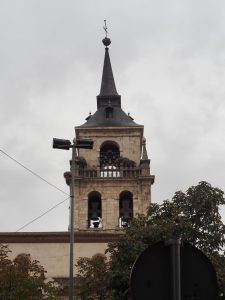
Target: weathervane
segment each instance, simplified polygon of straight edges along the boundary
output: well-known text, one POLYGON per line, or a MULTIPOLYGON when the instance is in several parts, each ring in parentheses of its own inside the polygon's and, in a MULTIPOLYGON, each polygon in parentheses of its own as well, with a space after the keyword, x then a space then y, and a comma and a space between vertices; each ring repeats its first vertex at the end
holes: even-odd
POLYGON ((106 39, 108 34, 108 29, 107 25, 106 20, 104 20, 105 26, 103 26, 103 28, 106 34, 106 39))
POLYGON ((110 39, 108 37, 108 30, 106 20, 104 20, 105 26, 103 26, 103 28, 105 32, 106 36, 105 37, 102 41, 103 43, 106 47, 107 50, 108 48, 108 47, 111 43, 110 39))

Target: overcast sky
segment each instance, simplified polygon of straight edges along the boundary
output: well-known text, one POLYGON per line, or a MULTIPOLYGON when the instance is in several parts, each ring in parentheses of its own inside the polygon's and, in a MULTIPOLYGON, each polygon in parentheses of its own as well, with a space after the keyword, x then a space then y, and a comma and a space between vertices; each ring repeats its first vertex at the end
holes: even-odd
MULTIPOLYGON (((69 169, 70 151, 58 151, 52 149, 52 137, 74 139, 74 126, 82 125, 90 112, 96 112, 96 97, 100 90, 104 50, 102 43, 104 19, 107 19, 109 36, 112 41, 110 48, 110 56, 117 88, 122 97, 122 106, 125 112, 129 112, 136 122, 145 126, 148 153, 151 160, 151 172, 156 178, 152 191, 152 201, 157 202, 171 198, 176 190, 186 191, 188 187, 204 180, 209 182, 213 185, 225 190, 225 49, 225 2, 221 0, 157 0, 94 0, 19 0, 0 0, 0 7, 0 149, 63 190, 69 193, 62 174, 69 169)), ((64 194, 43 182, 25 170, 0 152, 0 231, 15 231, 53 206, 68 197, 64 194)), ((23 230, 25 231, 56 231, 68 229, 68 214, 69 200, 23 230)))

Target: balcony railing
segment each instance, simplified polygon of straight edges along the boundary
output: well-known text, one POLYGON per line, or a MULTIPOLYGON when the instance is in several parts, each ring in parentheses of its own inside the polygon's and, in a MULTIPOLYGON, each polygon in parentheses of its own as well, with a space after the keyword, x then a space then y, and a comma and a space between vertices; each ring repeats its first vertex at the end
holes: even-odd
POLYGON ((95 168, 97 169, 89 168, 79 168, 76 173, 77 173, 78 176, 82 177, 95 178, 99 177, 104 178, 128 178, 139 177, 141 174, 141 168, 135 167, 121 167, 109 166, 105 166, 102 168, 95 168))
POLYGON ((88 177, 93 178, 98 177, 97 175, 98 173, 96 169, 92 169, 85 168, 81 169, 78 169, 77 171, 77 175, 81 177, 88 177))

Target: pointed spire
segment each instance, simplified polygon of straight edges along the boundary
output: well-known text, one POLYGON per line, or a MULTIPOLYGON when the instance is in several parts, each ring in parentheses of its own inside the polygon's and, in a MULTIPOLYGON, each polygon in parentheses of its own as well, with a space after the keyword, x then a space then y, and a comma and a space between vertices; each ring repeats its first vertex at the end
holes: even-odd
POLYGON ((78 127, 84 127, 88 128, 104 126, 111 127, 111 126, 116 127, 114 126, 128 127, 133 126, 138 127, 142 126, 135 123, 132 117, 124 112, 121 107, 121 96, 117 92, 112 70, 109 54, 109 50, 108 47, 111 42, 107 35, 108 35, 107 26, 105 21, 105 26, 103 27, 106 33, 105 37, 102 41, 105 47, 105 56, 103 68, 102 80, 100 93, 97 97, 97 111, 93 115, 89 115, 86 119, 86 123, 78 127))
POLYGON ((106 46, 105 51, 105 55, 103 69, 102 80, 101 84, 101 88, 99 96, 117 96, 118 94, 117 92, 115 83, 112 69, 110 60, 109 51, 108 45, 111 43, 109 37, 108 39, 107 37, 103 39, 103 44, 106 46))
POLYGON ((106 20, 104 20, 105 24, 104 28, 106 35, 104 39, 102 41, 105 47, 105 55, 103 69, 101 86, 100 93, 97 97, 97 107, 98 109, 102 107, 107 107, 110 100, 110 102, 112 107, 121 107, 121 97, 117 92, 113 74, 110 59, 108 46, 111 44, 111 40, 107 37, 108 33, 107 29, 106 20))
POLYGON ((146 140, 143 136, 142 145, 142 160, 148 160, 148 156, 146 146, 146 140))

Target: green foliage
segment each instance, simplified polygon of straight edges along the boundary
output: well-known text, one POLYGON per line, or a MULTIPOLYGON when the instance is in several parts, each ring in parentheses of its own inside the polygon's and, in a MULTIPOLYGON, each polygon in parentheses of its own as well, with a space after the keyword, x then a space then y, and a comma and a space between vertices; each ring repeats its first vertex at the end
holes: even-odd
POLYGON ((109 264, 105 255, 100 254, 96 254, 91 258, 80 258, 76 265, 78 269, 79 274, 77 277, 77 282, 80 288, 78 293, 76 299, 85 300, 93 300, 91 299, 99 300, 103 300, 105 299, 110 300, 111 297, 108 280, 108 270, 109 264))
MULTIPOLYGON (((188 242, 204 252, 211 260, 216 270, 217 274, 220 292, 225 295, 225 259, 224 254, 225 236, 225 227, 221 219, 219 211, 220 205, 225 205, 224 192, 217 188, 212 187, 208 182, 201 182, 196 186, 191 187, 185 192, 177 191, 171 201, 164 201, 162 205, 156 204, 151 204, 146 215, 140 215, 133 220, 131 227, 127 229, 125 233, 118 242, 108 244, 107 252, 110 256, 110 260, 103 272, 98 272, 98 265, 93 268, 91 260, 85 259, 81 259, 78 266, 80 274, 79 276, 81 289, 84 293, 84 297, 79 299, 104 299, 95 297, 94 292, 95 288, 104 290, 107 286, 107 290, 103 294, 108 292, 108 286, 111 291, 111 297, 106 299, 123 300, 127 300, 131 298, 129 284, 130 275, 134 262, 143 250, 147 247, 160 240, 165 240, 175 236, 179 236, 183 242, 188 242), (100 274, 104 273, 104 276, 99 278, 100 274)), ((102 262, 95 261, 101 268, 102 262)), ((219 298, 225 300, 225 296, 219 298)))
POLYGON ((12 261, 8 258, 8 254, 10 251, 7 246, 1 244, 0 247, 0 299, 4 300, 56 300, 58 293, 58 289, 53 281, 46 282, 45 274, 46 272, 37 260, 32 261, 29 254, 20 254, 12 261))
POLYGON ((150 205, 149 209, 146 216, 141 215, 133 221, 131 228, 128 229, 126 233, 118 242, 110 244, 107 251, 110 253, 111 261, 109 272, 110 283, 115 295, 115 299, 121 300, 130 298, 129 283, 129 279, 132 266, 135 261, 142 251, 148 246, 160 240, 165 240, 173 236, 180 236, 182 240, 189 242, 204 252, 212 261, 217 272, 220 292, 225 292, 225 267, 224 250, 225 240, 224 236, 225 232, 225 226, 223 225, 219 211, 219 206, 225 204, 224 192, 217 188, 213 188, 208 182, 200 182, 197 186, 193 186, 188 189, 186 193, 180 191, 175 193, 171 201, 164 201, 162 205, 154 204, 150 205))

